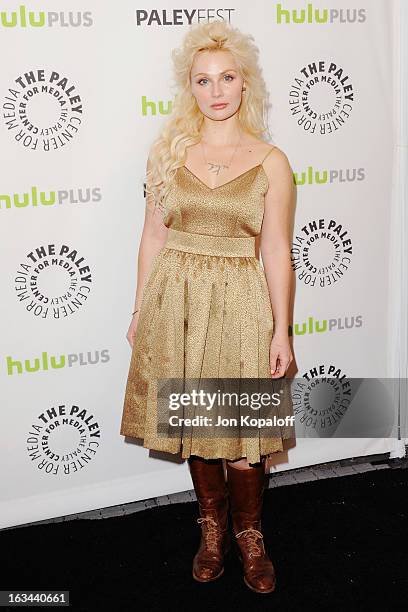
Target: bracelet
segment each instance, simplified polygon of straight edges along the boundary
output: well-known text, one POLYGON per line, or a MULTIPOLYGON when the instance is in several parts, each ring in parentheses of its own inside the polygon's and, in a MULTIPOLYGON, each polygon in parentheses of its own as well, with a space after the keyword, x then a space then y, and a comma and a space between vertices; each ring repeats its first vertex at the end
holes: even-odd
POLYGON ((132 314, 132 316, 141 309, 139 308, 135 310, 132 314))

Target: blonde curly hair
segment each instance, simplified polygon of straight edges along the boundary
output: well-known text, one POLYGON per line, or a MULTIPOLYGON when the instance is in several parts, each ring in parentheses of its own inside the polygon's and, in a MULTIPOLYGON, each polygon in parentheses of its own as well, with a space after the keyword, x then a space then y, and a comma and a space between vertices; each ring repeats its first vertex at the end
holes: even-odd
POLYGON ((238 111, 238 118, 243 130, 265 141, 269 137, 267 115, 268 94, 258 61, 259 51, 255 45, 253 36, 244 34, 224 21, 215 21, 191 26, 184 38, 182 45, 172 51, 176 89, 175 100, 171 114, 160 134, 151 147, 146 175, 146 193, 151 195, 155 206, 164 211, 164 203, 177 169, 184 164, 187 156, 186 148, 201 141, 200 132, 204 117, 192 93, 190 77, 192 63, 197 52, 204 51, 229 50, 234 57, 246 85, 246 91, 238 111))

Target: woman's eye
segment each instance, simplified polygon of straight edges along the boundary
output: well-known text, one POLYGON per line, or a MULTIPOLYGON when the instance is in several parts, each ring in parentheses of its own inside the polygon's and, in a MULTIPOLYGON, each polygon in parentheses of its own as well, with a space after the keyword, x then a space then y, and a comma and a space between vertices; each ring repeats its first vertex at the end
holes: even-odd
MULTIPOLYGON (((235 78, 231 75, 227 74, 223 76, 225 77, 224 78, 226 77, 231 80, 226 81, 229 82, 231 82, 229 81, 234 79, 235 78)), ((206 78, 203 78, 198 81, 198 84, 200 84, 204 81, 208 81, 207 80, 206 78)))

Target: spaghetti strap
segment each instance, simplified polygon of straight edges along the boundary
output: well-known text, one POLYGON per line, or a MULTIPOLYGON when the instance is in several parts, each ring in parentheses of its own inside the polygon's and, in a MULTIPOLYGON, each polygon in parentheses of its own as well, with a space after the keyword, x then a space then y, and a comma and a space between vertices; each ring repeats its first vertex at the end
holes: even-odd
POLYGON ((276 147, 274 144, 272 147, 265 156, 261 162, 261 166, 263 164, 265 160, 269 155, 276 147))

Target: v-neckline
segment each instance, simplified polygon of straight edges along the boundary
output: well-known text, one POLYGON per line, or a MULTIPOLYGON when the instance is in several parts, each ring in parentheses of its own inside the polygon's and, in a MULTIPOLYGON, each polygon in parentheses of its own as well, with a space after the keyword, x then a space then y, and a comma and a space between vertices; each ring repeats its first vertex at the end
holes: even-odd
POLYGON ((253 166, 247 170, 230 180, 220 185, 216 186, 212 188, 205 183, 194 173, 185 165, 180 167, 184 169, 192 176, 198 181, 208 190, 213 192, 233 182, 239 178, 260 167, 264 168, 263 167, 262 163, 258 163, 257 165, 253 166))

